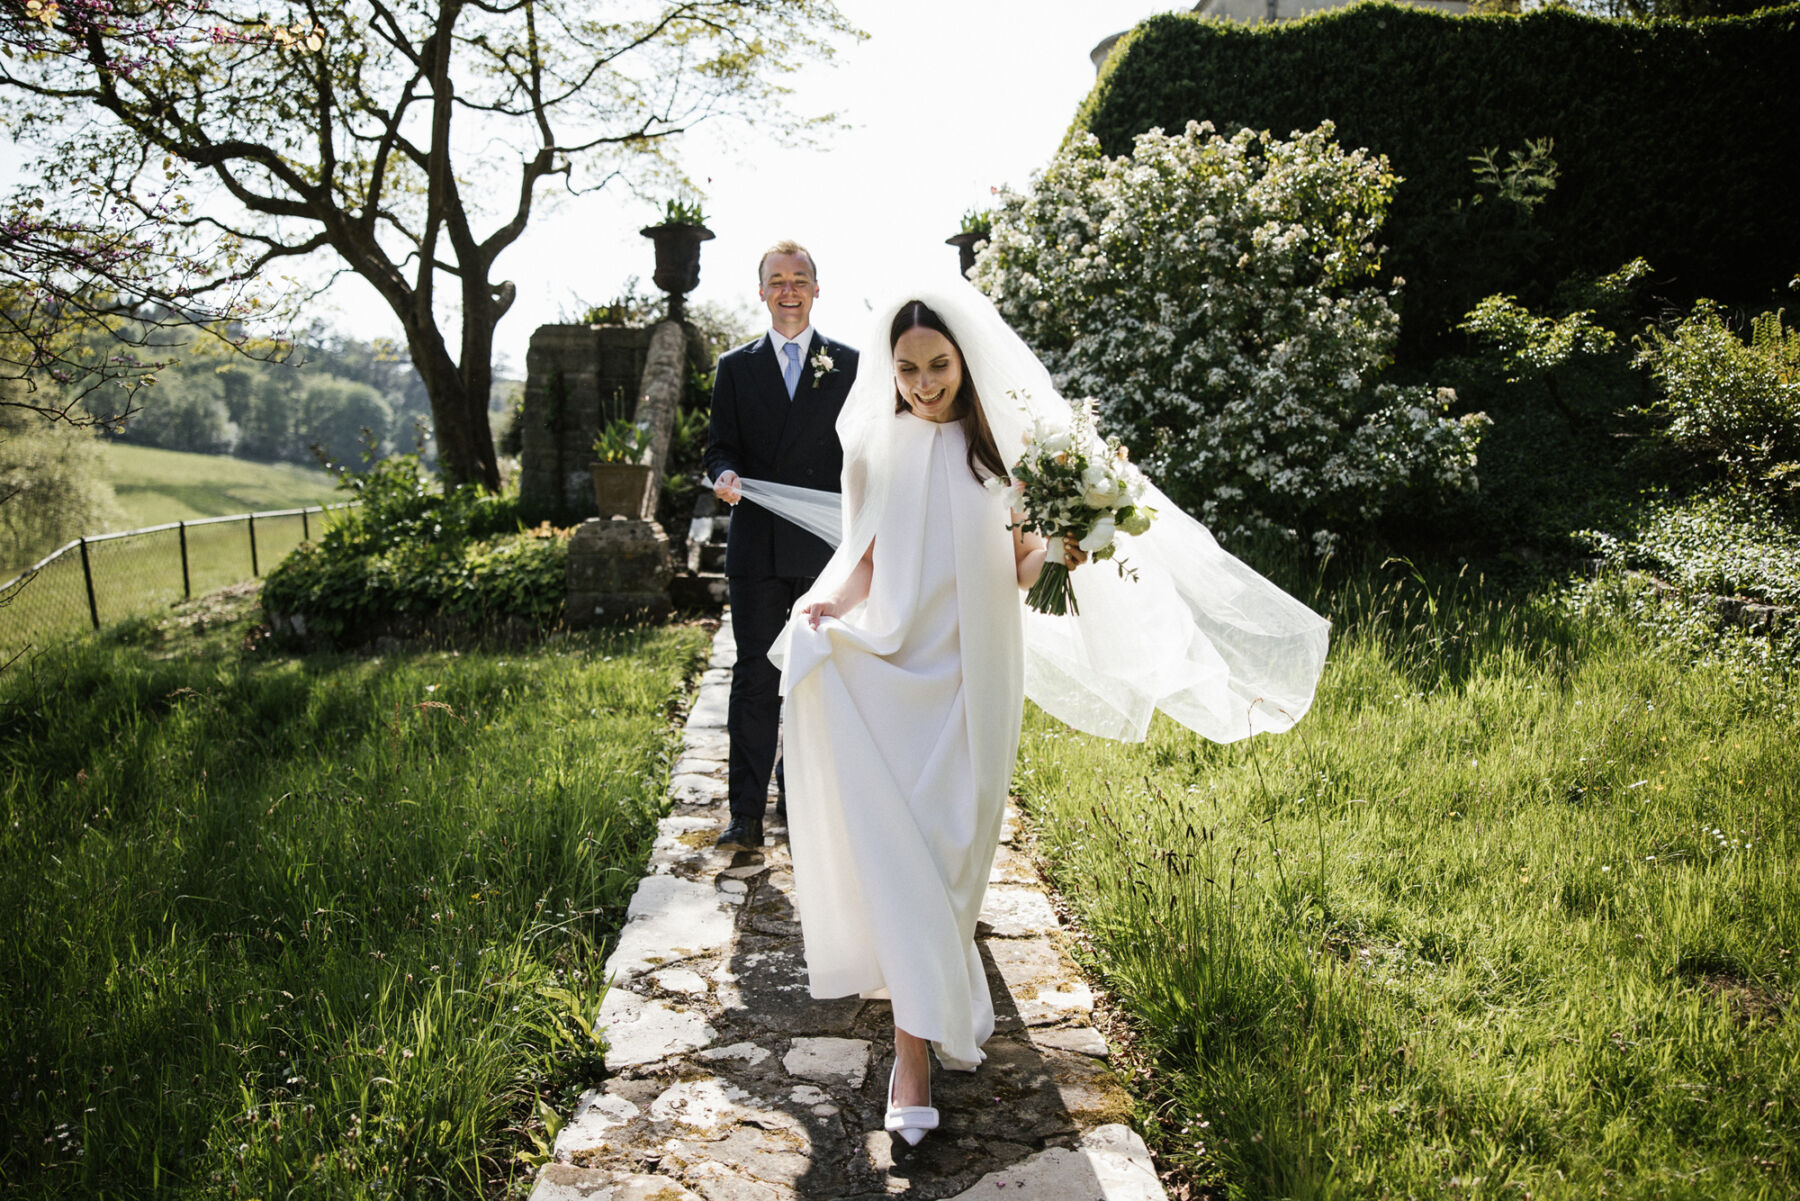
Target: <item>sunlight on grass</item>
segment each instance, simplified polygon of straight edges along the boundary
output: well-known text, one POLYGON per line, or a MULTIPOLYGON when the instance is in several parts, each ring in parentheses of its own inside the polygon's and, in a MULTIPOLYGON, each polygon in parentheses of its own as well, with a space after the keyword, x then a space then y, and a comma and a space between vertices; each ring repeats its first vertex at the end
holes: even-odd
POLYGON ((1789 1018, 1800 936, 1793 732, 1781 681, 1748 691, 1741 678, 1662 655, 1622 625, 1485 592, 1476 582, 1403 579, 1345 590, 1334 615, 1337 637, 1315 710, 1289 735, 1219 748, 1161 720, 1145 745, 1125 747, 1071 733, 1033 711, 1017 778, 1044 856, 1085 931, 1085 954, 1139 1035, 1128 1066, 1160 1156, 1189 1182, 1244 1197, 1492 1196, 1781 1197, 1800 1188, 1800 1031, 1789 1018))
POLYGON ((212 627, 198 648, 143 620, 70 645, 0 677, 0 1128, 0 1179, 39 1196, 472 1196, 521 1185, 515 1154, 540 1096, 567 1112, 575 1088, 597 1077, 600 1046, 588 1033, 603 990, 594 975, 650 848, 675 732, 673 706, 706 647, 704 630, 686 627, 559 639, 524 653, 466 652, 380 658, 255 658, 237 650, 242 618, 212 627))
POLYGON ((222 455, 205 455, 112 442, 107 445, 108 480, 129 520, 120 529, 141 528, 168 522, 343 502, 347 498, 336 490, 336 479, 318 468, 289 463, 263 463, 222 455))

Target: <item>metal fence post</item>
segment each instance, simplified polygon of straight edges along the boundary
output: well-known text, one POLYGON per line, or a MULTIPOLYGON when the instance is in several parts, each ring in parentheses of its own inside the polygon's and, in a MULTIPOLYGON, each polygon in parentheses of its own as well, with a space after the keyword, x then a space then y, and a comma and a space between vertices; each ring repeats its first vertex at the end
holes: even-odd
POLYGON ((258 561, 255 526, 255 514, 248 514, 248 527, 253 577, 260 576, 258 561))
POLYGON ((95 630, 100 629, 95 591, 91 567, 87 540, 84 536, 80 540, 81 558, 92 625, 95 630))
POLYGON ((310 542, 309 512, 308 508, 302 507, 301 512, 303 531, 303 542, 310 542))
POLYGON ((191 599, 191 583, 188 544, 186 534, 186 521, 179 521, 178 527, 184 595, 184 599, 191 599))

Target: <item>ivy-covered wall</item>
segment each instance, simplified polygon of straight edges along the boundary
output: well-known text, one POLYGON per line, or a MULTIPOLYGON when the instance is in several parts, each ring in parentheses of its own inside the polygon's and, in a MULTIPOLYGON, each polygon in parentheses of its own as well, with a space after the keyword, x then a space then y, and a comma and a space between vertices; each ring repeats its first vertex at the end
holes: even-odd
POLYGON ((1499 291, 1541 301, 1559 279, 1610 272, 1637 255, 1650 260, 1657 294, 1679 303, 1700 295, 1753 306, 1777 301, 1800 270, 1800 223, 1793 182, 1800 166, 1800 3, 1726 20, 1624 22, 1547 7, 1522 16, 1453 17, 1376 0, 1289 23, 1248 26, 1177 14, 1150 18, 1119 43, 1070 131, 1091 130, 1109 155, 1127 153, 1135 135, 1154 126, 1177 132, 1190 120, 1210 120, 1222 133, 1246 126, 1285 134, 1332 120, 1341 143, 1382 151, 1403 178, 1382 239, 1390 250, 1383 269, 1404 278, 1404 345, 1415 354, 1429 349, 1478 299, 1499 291), (1529 216, 1489 195, 1480 205, 1469 155, 1494 147, 1501 160, 1546 137, 1559 172, 1554 190, 1529 216))

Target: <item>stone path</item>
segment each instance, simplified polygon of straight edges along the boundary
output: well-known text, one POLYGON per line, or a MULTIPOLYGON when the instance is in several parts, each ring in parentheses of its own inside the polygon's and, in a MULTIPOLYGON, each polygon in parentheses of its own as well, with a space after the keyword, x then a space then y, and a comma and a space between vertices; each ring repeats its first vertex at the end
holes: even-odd
POLYGON ((1106 1067, 1107 1044, 1089 1022, 1092 993, 1062 947, 1057 922, 1032 866, 1011 847, 1011 813, 995 865, 979 936, 999 1019, 984 1065, 974 1074, 937 1072, 933 1092, 944 1124, 915 1149, 881 1131, 893 1025, 886 1001, 813 1001, 808 993, 784 829, 776 825, 763 853, 719 851, 712 845, 726 818, 726 710, 734 647, 727 613, 689 718, 671 781, 673 801, 605 972, 614 982, 598 1019, 608 1038, 607 1083, 581 1097, 534 1189, 533 1201, 786 1201, 796 1198, 1026 1198, 1032 1201, 1162 1201, 1165 1197, 1141 1138, 1124 1124, 1129 1100, 1106 1067))

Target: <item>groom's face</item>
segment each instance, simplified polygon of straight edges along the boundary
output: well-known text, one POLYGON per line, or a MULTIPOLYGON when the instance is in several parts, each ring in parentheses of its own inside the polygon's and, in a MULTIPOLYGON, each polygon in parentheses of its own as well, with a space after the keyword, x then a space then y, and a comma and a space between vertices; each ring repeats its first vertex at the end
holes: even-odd
POLYGON ((772 327, 785 336, 791 336, 806 328, 810 319, 810 312, 818 291, 812 268, 806 256, 797 254, 775 254, 768 257, 762 265, 760 295, 770 314, 772 327))

